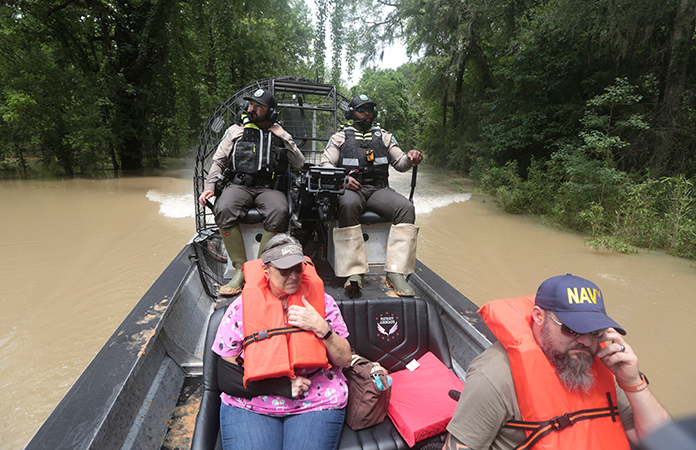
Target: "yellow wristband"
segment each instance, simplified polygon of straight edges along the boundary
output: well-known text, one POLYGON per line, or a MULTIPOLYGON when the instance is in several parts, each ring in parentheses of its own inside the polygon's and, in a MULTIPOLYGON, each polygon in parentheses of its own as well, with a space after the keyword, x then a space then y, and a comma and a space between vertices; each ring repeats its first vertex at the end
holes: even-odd
POLYGON ((634 385, 624 385, 617 380, 617 383, 620 388, 626 392, 640 392, 648 387, 649 382, 646 376, 641 372, 639 372, 641 380, 641 383, 634 385))

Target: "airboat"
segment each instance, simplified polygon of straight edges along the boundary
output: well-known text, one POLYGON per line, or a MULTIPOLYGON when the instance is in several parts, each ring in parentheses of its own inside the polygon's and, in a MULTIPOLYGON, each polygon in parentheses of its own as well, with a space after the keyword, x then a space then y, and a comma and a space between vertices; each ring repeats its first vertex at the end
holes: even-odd
MULTIPOLYGON (((218 298, 217 291, 229 279, 228 260, 211 210, 195 202, 196 232, 127 316, 26 446, 26 450, 45 449, 220 449, 218 415, 220 400, 212 360, 210 329, 215 329, 230 299, 218 298)), ((400 298, 386 285, 383 272, 389 224, 368 210, 361 219, 370 270, 359 293, 350 293, 343 289, 343 279, 334 276, 332 238, 336 195, 340 195, 344 174, 340 169, 323 169, 318 166, 322 152, 331 135, 344 123, 349 100, 332 85, 295 77, 281 77, 259 80, 239 90, 215 110, 200 135, 193 178, 195 198, 202 192, 213 154, 226 129, 240 119, 244 98, 260 87, 270 90, 276 96, 281 122, 306 156, 305 168, 288 174, 286 192, 291 210, 290 233, 302 242, 305 253, 314 260, 327 292, 337 300, 349 328, 351 345, 362 355, 381 364, 391 372, 403 370, 408 363, 430 352, 462 380, 469 363, 495 339, 477 314, 477 306, 420 261, 407 280, 417 294, 412 298, 400 298)), ((410 447, 388 417, 383 423, 357 432, 345 426, 340 449, 405 449, 410 447)), ((242 226, 248 259, 255 259, 263 229, 261 216, 252 208, 242 226)), ((411 448, 419 448, 427 442, 443 442, 442 433, 417 443, 411 448)))

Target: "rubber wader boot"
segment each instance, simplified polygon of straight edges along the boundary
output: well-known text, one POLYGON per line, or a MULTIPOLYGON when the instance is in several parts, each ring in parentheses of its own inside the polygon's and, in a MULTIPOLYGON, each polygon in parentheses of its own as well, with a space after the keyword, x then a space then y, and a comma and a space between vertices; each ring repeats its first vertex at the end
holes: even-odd
POLYGON ((229 258, 236 270, 230 282, 226 285, 221 287, 219 291, 219 296, 233 296, 241 293, 244 282, 244 277, 242 267, 246 260, 246 252, 240 226, 236 226, 228 229, 220 229, 224 244, 228 254, 229 258))
POLYGON ((271 231, 268 231, 264 229, 260 242, 258 253, 257 257, 260 258, 264 248, 267 243, 276 233, 271 231))
POLYGON ((344 289, 355 291, 361 290, 363 285, 363 274, 354 274, 349 277, 344 284, 344 289))
POLYGON ((362 289, 363 274, 367 271, 367 259, 362 230, 360 225, 356 225, 351 227, 337 228, 333 228, 334 260, 334 268, 336 276, 341 277, 349 277, 344 284, 344 288, 354 291, 362 289))
POLYGON ((403 274, 391 272, 387 272, 386 277, 386 281, 388 286, 392 287, 396 294, 401 297, 411 297, 415 296, 415 292, 408 284, 403 274))
POLYGON ((418 227, 412 224, 403 223, 391 226, 387 245, 386 260, 386 281, 389 286, 393 288, 396 294, 403 297, 414 297, 415 293, 405 280, 404 275, 412 273, 415 269, 416 249, 417 243, 418 227))

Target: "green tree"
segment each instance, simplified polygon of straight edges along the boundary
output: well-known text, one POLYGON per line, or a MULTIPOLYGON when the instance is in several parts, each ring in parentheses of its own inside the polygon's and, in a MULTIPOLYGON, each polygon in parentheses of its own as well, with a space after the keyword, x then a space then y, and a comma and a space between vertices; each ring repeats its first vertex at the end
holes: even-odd
POLYGON ((270 1, 191 1, 137 0, 53 2, 6 2, 0 5, 0 131, 0 154, 5 167, 17 167, 26 174, 34 161, 68 175, 111 167, 116 170, 157 166, 162 155, 176 156, 187 152, 203 121, 214 106, 253 80, 283 74, 311 75, 313 63, 307 43, 312 41, 313 35, 306 6, 295 0, 270 1))
POLYGON ((409 90, 405 78, 401 72, 392 69, 380 70, 370 68, 365 70, 358 84, 351 89, 351 96, 366 94, 377 103, 378 114, 377 121, 387 130, 394 134, 403 150, 407 151, 415 147, 415 140, 413 134, 413 127, 418 119, 409 102, 409 90))

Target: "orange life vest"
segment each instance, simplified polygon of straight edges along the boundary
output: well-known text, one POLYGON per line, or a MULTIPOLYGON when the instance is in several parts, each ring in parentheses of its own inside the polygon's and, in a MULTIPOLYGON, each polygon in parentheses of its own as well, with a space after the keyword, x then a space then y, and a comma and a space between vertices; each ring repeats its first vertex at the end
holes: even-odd
MULTIPOLYGON (((250 337, 254 336, 244 349, 244 386, 249 381, 286 376, 294 378, 296 369, 309 368, 330 368, 326 348, 313 332, 296 329, 288 334, 278 333, 271 333, 266 337, 268 330, 281 329, 287 326, 282 302, 271 293, 263 271, 261 259, 245 262, 243 267, 245 283, 242 293, 244 334, 250 337)), ((301 299, 304 296, 323 318, 325 311, 323 282, 312 265, 305 264, 301 280, 300 289, 294 294, 288 296, 286 301, 287 307, 294 305, 304 306, 301 299)))
POLYGON ((526 430, 527 438, 517 449, 561 449, 565 448, 626 450, 630 448, 618 412, 614 375, 596 357, 591 367, 595 377, 595 384, 589 393, 569 392, 561 383, 552 364, 545 355, 535 340, 531 327, 532 319, 531 312, 534 305, 534 296, 493 301, 483 306, 479 311, 485 322, 505 348, 509 359, 522 421, 510 421, 504 426, 526 430))

